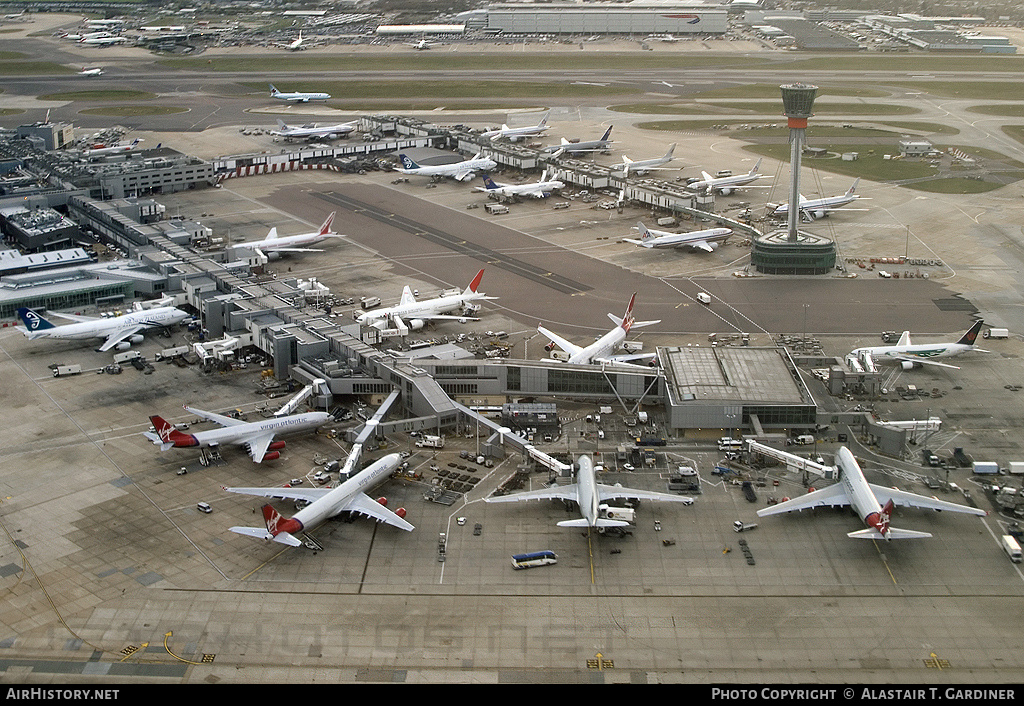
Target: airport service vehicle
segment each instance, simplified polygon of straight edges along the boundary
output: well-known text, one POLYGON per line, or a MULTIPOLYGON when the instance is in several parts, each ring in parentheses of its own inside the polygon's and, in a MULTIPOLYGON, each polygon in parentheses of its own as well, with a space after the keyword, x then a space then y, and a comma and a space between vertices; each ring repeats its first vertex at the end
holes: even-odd
POLYGON ((245 242, 232 245, 232 248, 237 248, 259 251, 271 259, 278 256, 282 253, 297 252, 322 252, 322 250, 308 248, 303 246, 315 244, 328 239, 344 238, 348 236, 336 233, 330 229, 337 212, 331 212, 317 231, 301 234, 286 236, 279 236, 276 227, 272 227, 265 239, 261 241, 245 242))
POLYGON ((205 448, 231 444, 246 447, 254 463, 278 459, 286 443, 282 440, 274 440, 279 435, 312 430, 328 422, 332 418, 327 412, 312 412, 290 415, 283 415, 254 422, 249 422, 185 406, 185 410, 200 417, 219 424, 221 428, 191 433, 182 432, 158 415, 149 417, 155 431, 143 434, 163 451, 172 448, 205 448))
POLYGON ((192 317, 188 313, 171 306, 148 308, 139 308, 129 313, 112 317, 90 317, 77 315, 52 313, 52 316, 70 319, 76 323, 57 326, 34 310, 22 307, 16 313, 25 325, 19 328, 30 340, 45 338, 62 339, 105 339, 97 351, 105 352, 115 347, 119 350, 125 350, 133 343, 140 343, 143 339, 142 331, 154 328, 164 328, 178 324, 192 317))
POLYGON ((630 526, 630 522, 620 519, 612 519, 601 516, 608 511, 607 502, 613 500, 645 500, 666 502, 693 503, 692 498, 651 491, 646 491, 597 483, 593 460, 587 455, 581 455, 577 460, 576 482, 572 484, 485 498, 486 503, 501 503, 522 502, 534 500, 557 500, 570 501, 577 504, 583 517, 579 519, 561 521, 556 524, 561 527, 580 527, 595 528, 601 531, 610 528, 630 526))
MULTIPOLYGON (((757 516, 762 517, 794 511, 822 507, 850 506, 866 525, 866 529, 847 533, 850 538, 879 539, 885 540, 923 538, 932 537, 930 533, 898 529, 890 526, 891 513, 896 505, 940 511, 944 510, 982 516, 987 514, 984 510, 939 500, 896 489, 869 483, 852 453, 844 446, 840 446, 835 458, 838 482, 827 487, 758 511, 757 516)), ((772 454, 772 450, 759 445, 759 449, 772 454)), ((775 451, 772 455, 783 457, 782 452, 775 451)))
POLYGON ((433 435, 424 435, 415 442, 416 447, 427 448, 444 448, 444 437, 433 435))
POLYGON ((1000 540, 1000 544, 1003 550, 1013 563, 1022 563, 1022 551, 1020 546, 1016 539, 1010 535, 1003 535, 1000 540))
POLYGON ((715 177, 707 172, 702 172, 702 179, 687 184, 686 188, 694 191, 715 192, 724 195, 729 195, 738 188, 749 184, 766 176, 757 173, 761 163, 760 158, 748 173, 739 175, 722 177, 715 177))
POLYGON ((428 322, 450 320, 463 321, 476 318, 463 313, 473 302, 497 299, 478 291, 485 270, 481 269, 461 293, 456 290, 452 293, 429 299, 418 301, 411 287, 405 285, 399 305, 377 309, 359 314, 355 319, 361 324, 381 329, 393 324, 399 329, 421 330, 428 322))
POLYGON ((269 504, 263 506, 262 510, 266 525, 266 529, 240 526, 230 527, 232 532, 295 547, 304 543, 294 535, 311 531, 328 519, 346 512, 366 516, 406 531, 412 531, 415 527, 405 520, 406 511, 403 507, 393 511, 386 508, 387 500, 383 497, 374 500, 364 492, 376 486, 392 475, 401 462, 400 454, 389 454, 374 462, 335 488, 306 488, 280 487, 269 488, 229 487, 222 488, 228 492, 270 498, 300 501, 309 503, 290 518, 285 518, 269 504))
POLYGON ((631 329, 658 324, 660 320, 636 322, 633 317, 633 308, 635 303, 636 293, 634 292, 621 319, 609 313, 609 317, 617 326, 588 346, 579 346, 541 326, 537 330, 552 342, 544 347, 549 353, 556 346, 562 349, 567 355, 564 361, 571 364, 598 364, 611 363, 631 366, 634 360, 651 360, 656 357, 657 353, 623 354, 611 354, 620 346, 631 329))
POLYGON ((311 101, 329 100, 331 98, 330 94, 321 92, 281 92, 273 85, 269 84, 271 97, 275 99, 282 100, 288 102, 305 103, 311 101))
POLYGON ((990 339, 988 338, 997 339, 1005 339, 1009 337, 1009 331, 1005 328, 989 328, 982 334, 983 338, 990 339))
POLYGON ((543 117, 537 125, 514 128, 511 128, 504 124, 498 129, 485 131, 480 135, 494 141, 502 139, 507 139, 511 142, 516 142, 526 137, 530 137, 543 134, 546 130, 550 129, 547 122, 550 110, 543 117))
POLYGON ((969 351, 990 352, 975 347, 976 340, 984 323, 979 319, 960 339, 953 343, 911 344, 910 331, 904 331, 896 345, 866 347, 853 350, 847 356, 847 360, 863 361, 869 369, 873 369, 873 363, 898 363, 905 371, 924 364, 959 369, 959 367, 935 361, 934 359, 956 356, 969 351))
POLYGON ((101 76, 104 72, 102 68, 98 67, 93 68, 83 67, 79 74, 79 75, 84 76, 101 76))
POLYGON ((541 551, 512 555, 511 559, 513 568, 518 570, 553 564, 557 563, 557 556, 553 551, 547 550, 541 551))
POLYGON ((438 177, 451 177, 458 181, 468 181, 472 179, 477 171, 488 171, 496 168, 497 164, 494 160, 482 156, 483 152, 478 152, 474 157, 457 163, 431 166, 421 166, 404 153, 399 154, 401 167, 396 169, 401 173, 408 175, 438 177))
POLYGON ((623 238, 624 241, 646 248, 681 247, 688 247, 712 253, 717 247, 719 243, 723 242, 732 234, 732 230, 728 228, 714 228, 682 233, 675 233, 649 229, 639 220, 637 225, 640 235, 640 239, 623 238))
POLYGON ((664 156, 643 160, 632 160, 626 156, 622 157, 622 164, 613 167, 613 171, 621 171, 626 178, 631 173, 638 176, 641 176, 649 171, 672 168, 660 166, 675 160, 673 153, 677 143, 672 143, 664 156))

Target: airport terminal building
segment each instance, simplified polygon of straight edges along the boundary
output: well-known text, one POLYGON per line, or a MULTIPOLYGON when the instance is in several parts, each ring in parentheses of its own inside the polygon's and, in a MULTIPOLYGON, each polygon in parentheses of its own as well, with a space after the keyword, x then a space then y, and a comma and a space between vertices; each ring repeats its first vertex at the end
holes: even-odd
POLYGON ((698 2, 668 3, 639 1, 624 4, 600 2, 582 4, 562 2, 548 3, 498 3, 487 7, 485 30, 493 33, 516 34, 556 34, 579 35, 621 34, 630 35, 668 34, 687 36, 708 35, 721 35, 727 31, 728 11, 725 7, 698 2))

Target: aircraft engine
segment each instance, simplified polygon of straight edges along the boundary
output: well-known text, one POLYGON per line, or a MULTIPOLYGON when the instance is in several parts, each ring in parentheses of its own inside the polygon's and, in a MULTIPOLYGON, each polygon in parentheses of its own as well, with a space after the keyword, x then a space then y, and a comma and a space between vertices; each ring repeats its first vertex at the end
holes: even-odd
POLYGON ((902 361, 901 366, 903 370, 910 370, 914 368, 917 364, 912 361, 902 361))
POLYGON ((382 496, 377 499, 378 503, 383 506, 386 507, 388 502, 386 497, 382 496))
POLYGON ((277 451, 282 449, 286 447, 286 442, 282 440, 272 442, 268 447, 268 450, 273 451, 277 451))
POLYGON ((330 133, 325 136, 327 140, 332 140, 339 139, 339 135, 335 133, 330 133))
POLYGON ((733 193, 733 188, 729 187, 725 187, 720 190, 720 194, 727 196, 733 193))
POLYGON ((407 514, 407 510, 403 507, 395 510, 395 514, 401 518, 405 518, 407 514))
POLYGON ((409 329, 415 331, 422 330, 425 326, 425 321, 422 319, 413 319, 408 322, 409 329))
POLYGON ((115 345, 115 349, 119 351, 125 351, 129 349, 132 344, 128 341, 123 341, 115 345))
POLYGON ((824 218, 827 214, 824 209, 819 209, 811 212, 811 218, 816 219, 824 218))
POLYGON ((135 335, 131 336, 127 339, 131 344, 136 344, 140 343, 144 341, 144 336, 140 334, 135 335))
POLYGON ((271 251, 265 253, 269 261, 273 261, 277 260, 281 258, 281 253, 275 251, 271 251))
POLYGON ((547 352, 551 352, 555 348, 555 344, 552 342, 550 342, 544 346, 544 350, 547 352))
POLYGON ((272 451, 265 454, 262 460, 265 461, 275 460, 280 458, 280 452, 276 451, 272 451))

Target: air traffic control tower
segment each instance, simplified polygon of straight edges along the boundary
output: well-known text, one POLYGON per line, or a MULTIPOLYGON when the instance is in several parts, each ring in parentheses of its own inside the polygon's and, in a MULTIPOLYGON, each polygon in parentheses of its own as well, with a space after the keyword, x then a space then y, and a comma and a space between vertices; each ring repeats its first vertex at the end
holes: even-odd
POLYGON ((799 202, 800 196, 799 182, 801 158, 808 118, 812 115, 813 104, 817 91, 816 86, 797 83, 780 86, 785 113, 788 119, 791 154, 791 180, 788 211, 788 225, 786 229, 769 232, 754 239, 752 244, 751 263, 758 271, 767 274, 792 274, 809 275, 830 273, 835 266, 837 257, 834 240, 799 230, 800 216, 799 202))

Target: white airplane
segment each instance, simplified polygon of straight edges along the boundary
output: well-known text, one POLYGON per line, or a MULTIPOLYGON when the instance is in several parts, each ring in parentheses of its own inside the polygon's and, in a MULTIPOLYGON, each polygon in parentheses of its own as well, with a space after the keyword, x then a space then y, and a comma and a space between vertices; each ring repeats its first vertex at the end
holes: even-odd
POLYGON ((102 353, 115 347, 119 350, 125 350, 133 343, 140 343, 143 339, 142 332, 147 329, 173 326, 192 317, 187 313, 170 305, 147 309, 138 308, 130 313, 108 318, 54 313, 52 315, 71 320, 75 323, 57 326, 32 309, 22 307, 16 310, 25 327, 17 327, 31 340, 43 338, 64 339, 86 339, 101 338, 105 341, 97 350, 102 353))
POLYGON ((302 246, 312 245, 327 239, 343 238, 348 236, 335 233, 331 228, 336 212, 331 212, 318 231, 288 236, 278 236, 276 227, 272 227, 264 240, 234 244, 232 248, 241 248, 260 251, 266 255, 275 253, 298 252, 321 252, 323 251, 302 246))
POLYGON ((196 448, 217 447, 228 443, 246 447, 254 463, 278 459, 286 444, 283 440, 274 441, 276 435, 307 431, 329 422, 332 416, 325 412, 312 412, 274 417, 254 422, 249 422, 185 406, 185 411, 218 424, 221 428, 191 433, 182 432, 158 415, 149 417, 156 432, 144 432, 144 436, 165 451, 172 448, 196 448))
POLYGON ((578 467, 575 483, 568 485, 484 498, 486 503, 499 503, 522 502, 533 500, 555 500, 570 501, 578 504, 582 517, 578 519, 561 521, 556 524, 561 527, 584 527, 602 530, 606 528, 629 526, 627 521, 606 518, 607 502, 615 499, 678 502, 688 505, 694 503, 693 498, 651 491, 646 491, 598 483, 592 460, 589 455, 581 455, 578 459, 578 467))
POLYGON ((602 364, 606 363, 631 365, 634 360, 652 360, 658 354, 654 353, 618 355, 611 354, 622 342, 631 329, 657 324, 660 320, 638 322, 634 320, 632 311, 634 306, 636 293, 633 293, 622 320, 610 313, 609 317, 617 326, 588 346, 582 347, 574 344, 543 327, 539 326, 538 331, 553 343, 545 346, 545 350, 550 352, 556 345, 570 356, 563 362, 573 364, 602 364))
POLYGON ((537 182, 525 184, 506 184, 494 182, 488 174, 482 174, 484 187, 475 187, 477 190, 499 198, 506 198, 520 196, 528 196, 536 198, 547 198, 551 193, 564 187, 564 182, 557 180, 547 180, 547 170, 545 170, 537 182))
POLYGON ((676 159, 672 156, 677 143, 672 143, 665 156, 644 160, 634 161, 623 155, 623 163, 613 168, 613 171, 621 171, 623 176, 627 176, 631 173, 638 175, 642 175, 652 170, 659 169, 672 169, 660 166, 676 159))
POLYGON ((641 238, 637 239, 623 238, 625 242, 648 248, 675 247, 682 247, 686 246, 696 249, 712 252, 716 249, 718 243, 723 242, 731 235, 732 230, 724 227, 701 230, 684 233, 675 233, 647 229, 642 222, 637 222, 641 238))
POLYGON ((281 47, 291 51, 298 51, 304 49, 303 43, 304 41, 301 30, 300 30, 297 38, 286 44, 279 44, 281 47))
MULTIPOLYGON (((145 140, 137 138, 130 143, 120 143, 113 145, 96 148, 92 148, 83 150, 83 156, 88 157, 93 157, 130 152, 138 148, 140 143, 145 140)), ((156 150, 160 147, 162 143, 157 145, 156 150)))
MULTIPOLYGON (((801 215, 811 220, 827 216, 830 212, 861 198, 855 192, 859 182, 858 177, 847 192, 843 195, 813 199, 807 199, 801 194, 799 198, 801 215)), ((769 208, 772 208, 771 216, 777 218, 788 218, 789 203, 784 203, 779 205, 769 204, 769 208)))
POLYGON ((956 356, 969 351, 990 352, 974 347, 983 323, 979 319, 960 339, 953 343, 911 344, 910 331, 904 331, 896 345, 887 346, 877 346, 858 348, 848 354, 847 359, 866 359, 872 363, 899 363, 905 371, 923 364, 958 369, 958 366, 938 362, 932 359, 956 356))
POLYGON ((356 129, 359 121, 329 125, 309 125, 300 127, 288 126, 282 119, 277 120, 278 129, 270 133, 289 139, 336 139, 345 137, 356 129))
POLYGON ((751 183, 766 176, 757 173, 762 159, 758 159, 753 168, 746 174, 724 177, 714 177, 706 171, 702 171, 702 179, 686 185, 687 189, 698 191, 713 191, 725 195, 729 195, 737 188, 751 183))
POLYGON ((429 41, 425 39, 422 39, 418 41, 413 43, 406 42, 405 45, 413 48, 419 51, 428 50, 435 46, 441 45, 440 43, 434 42, 429 41))
POLYGON ((429 321, 453 320, 462 321, 479 319, 460 313, 475 301, 494 300, 498 297, 488 296, 478 290, 484 272, 482 268, 476 275, 464 291, 444 295, 431 299, 417 301, 413 292, 408 285, 404 287, 400 303, 396 306, 363 312, 355 319, 361 324, 383 329, 393 322, 398 328, 407 327, 411 330, 421 330, 429 321), (449 312, 461 312, 454 315, 449 312))
POLYGON ((83 76, 98 76, 103 75, 104 71, 101 67, 91 68, 83 67, 78 75, 83 76))
POLYGON ((525 137, 529 137, 541 135, 551 127, 547 125, 547 122, 550 111, 548 111, 537 125, 514 128, 510 128, 504 123, 500 129, 490 130, 481 133, 481 136, 488 138, 492 141, 496 141, 503 138, 507 138, 511 142, 516 142, 525 137))
POLYGON ((557 157, 563 154, 572 154, 595 151, 600 152, 607 151, 614 142, 610 140, 610 136, 613 126, 609 126, 602 137, 600 139, 573 143, 563 137, 559 145, 552 146, 544 148, 543 152, 552 154, 553 157, 557 157))
POLYGON ((410 532, 415 527, 405 520, 406 511, 403 507, 393 511, 386 509, 386 498, 373 499, 364 492, 392 475, 401 462, 400 454, 389 454, 368 466, 357 474, 334 488, 310 488, 306 489, 286 487, 270 488, 224 487, 228 492, 309 503, 290 518, 285 518, 269 504, 263 506, 262 510, 267 529, 240 526, 230 527, 231 532, 295 547, 303 543, 294 535, 312 530, 327 520, 345 512, 363 515, 410 532))
POLYGON ((457 163, 432 166, 420 166, 405 154, 400 152, 399 156, 402 167, 396 170, 403 174, 422 176, 444 176, 451 177, 459 181, 467 181, 472 179, 477 171, 487 171, 495 168, 497 164, 493 159, 482 157, 482 153, 478 152, 474 157, 457 163))
POLYGON ((80 40, 81 43, 90 45, 101 46, 106 46, 125 43, 128 42, 128 38, 117 36, 107 36, 105 37, 87 37, 80 40))
POLYGON ((939 511, 945 510, 983 516, 987 514, 984 510, 956 504, 904 491, 868 483, 853 454, 844 446, 839 448, 836 457, 836 466, 839 472, 839 482, 822 489, 810 492, 801 497, 782 502, 756 512, 759 517, 812 508, 823 507, 850 506, 866 525, 866 529, 847 533, 850 538, 881 539, 907 539, 932 537, 930 533, 893 528, 889 525, 894 506, 914 507, 939 511))
POLYGON ((305 103, 311 101, 328 100, 331 98, 330 94, 319 92, 291 92, 285 93, 278 90, 272 84, 268 84, 270 88, 272 98, 289 102, 294 102, 305 103))

